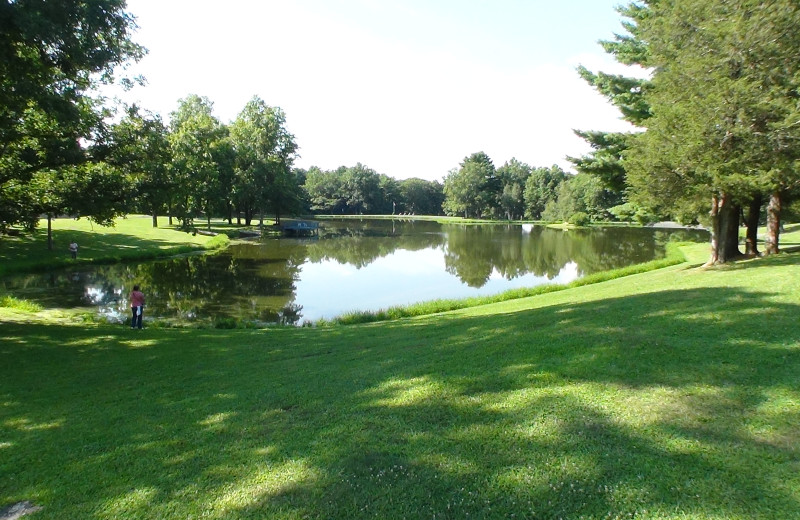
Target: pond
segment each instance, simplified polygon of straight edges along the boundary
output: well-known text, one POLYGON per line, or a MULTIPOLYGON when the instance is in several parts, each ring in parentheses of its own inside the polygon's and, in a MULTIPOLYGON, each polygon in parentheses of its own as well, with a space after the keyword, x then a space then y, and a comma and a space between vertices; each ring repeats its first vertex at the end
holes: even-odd
POLYGON ((218 254, 192 255, 152 262, 78 267, 48 273, 5 277, 0 282, 7 293, 55 308, 88 308, 109 320, 121 322, 129 316, 127 297, 133 285, 140 284, 147 297, 145 321, 155 319, 171 322, 245 321, 260 324, 303 324, 357 310, 367 311, 431 300, 498 294, 509 289, 552 283, 567 283, 585 275, 663 257, 666 243, 672 240, 708 241, 706 231, 608 227, 564 231, 529 225, 461 225, 412 220, 323 220, 318 236, 307 238, 272 238, 236 243, 218 254))

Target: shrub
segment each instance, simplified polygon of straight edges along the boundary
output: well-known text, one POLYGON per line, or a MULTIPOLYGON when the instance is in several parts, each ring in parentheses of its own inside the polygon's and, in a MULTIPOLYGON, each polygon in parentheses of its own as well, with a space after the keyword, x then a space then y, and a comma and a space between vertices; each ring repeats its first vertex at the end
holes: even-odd
POLYGON ((219 329, 235 329, 238 327, 238 323, 236 319, 231 317, 219 317, 214 320, 214 328, 219 329))
POLYGON ((230 244, 230 239, 227 235, 220 233, 207 242, 205 247, 208 249, 222 249, 226 247, 230 244))
POLYGON ((586 213, 582 212, 577 212, 570 216, 567 223, 578 226, 586 226, 591 222, 590 217, 586 213))

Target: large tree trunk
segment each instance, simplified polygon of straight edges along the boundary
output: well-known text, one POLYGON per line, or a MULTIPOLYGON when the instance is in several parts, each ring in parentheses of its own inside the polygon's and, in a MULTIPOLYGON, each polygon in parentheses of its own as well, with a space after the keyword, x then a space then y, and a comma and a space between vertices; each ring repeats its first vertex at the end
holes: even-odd
POLYGON ((750 256, 758 256, 757 242, 758 228, 761 207, 763 200, 762 194, 757 194, 751 199, 747 216, 746 221, 747 230, 745 244, 745 255, 750 256))
POLYGON ((724 193, 712 196, 712 208, 710 213, 712 222, 711 255, 706 265, 725 263, 742 255, 738 247, 739 209, 733 202, 729 194, 724 193))
POLYGON ((157 228, 158 226, 158 219, 157 212, 154 208, 152 216, 152 226, 153 228, 157 228))
POLYGON ((782 202, 781 192, 777 190, 770 194, 770 198, 767 210, 767 233, 765 239, 765 254, 777 254, 779 251, 779 239, 781 218, 782 202))

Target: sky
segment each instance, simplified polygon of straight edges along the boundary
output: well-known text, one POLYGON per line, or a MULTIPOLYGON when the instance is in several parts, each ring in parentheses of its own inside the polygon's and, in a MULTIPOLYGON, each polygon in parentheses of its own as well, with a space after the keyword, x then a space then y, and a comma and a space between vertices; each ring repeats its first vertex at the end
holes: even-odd
POLYGON ((138 27, 132 39, 148 49, 148 55, 125 72, 146 77, 147 83, 119 96, 126 102, 134 102, 168 120, 180 100, 193 93, 212 100, 216 117, 228 124, 255 95, 286 112, 286 125, 299 146, 298 167, 317 166, 325 170, 360 163, 398 180, 414 177, 440 181, 472 153, 484 151, 498 168, 513 157, 534 167, 558 165, 570 171, 566 157, 586 154, 590 147, 573 133, 573 129, 616 131, 630 129, 615 109, 576 74, 577 65, 612 73, 625 72, 597 43, 623 31, 615 0, 230 0, 128 0, 127 11, 135 16, 138 27))

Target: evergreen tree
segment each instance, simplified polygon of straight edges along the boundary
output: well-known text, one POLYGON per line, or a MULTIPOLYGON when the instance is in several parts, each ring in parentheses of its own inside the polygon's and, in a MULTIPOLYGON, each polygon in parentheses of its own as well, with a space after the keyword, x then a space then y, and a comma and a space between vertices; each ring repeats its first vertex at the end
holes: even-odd
POLYGON ((770 216, 771 230, 768 250, 777 251, 779 222, 782 193, 799 183, 795 166, 800 151, 790 143, 797 143, 797 95, 800 79, 796 57, 800 51, 800 40, 793 29, 800 21, 800 7, 790 0, 777 0, 767 4, 754 0, 712 0, 700 3, 689 0, 650 1, 649 14, 638 26, 639 36, 648 43, 648 65, 654 69, 652 84, 645 96, 653 115, 646 121, 647 131, 635 137, 625 163, 635 200, 654 206, 696 208, 705 201, 711 201, 712 252, 709 262, 725 262, 739 255, 738 234, 740 207, 751 206, 754 197, 769 192, 775 212, 770 216))
MULTIPOLYGON (((592 148, 592 153, 579 157, 568 157, 578 172, 590 174, 599 178, 607 188, 623 196, 628 186, 623 159, 623 153, 629 146, 630 133, 573 130, 577 135, 588 142, 592 148)), ((613 75, 600 72, 594 73, 582 66, 578 68, 579 75, 618 108, 626 121, 641 127, 651 114, 650 108, 645 96, 650 84, 649 80, 621 75, 613 75)), ((639 36, 639 23, 648 17, 649 9, 646 4, 633 3, 627 6, 617 7, 618 12, 627 19, 623 24, 628 34, 624 35, 616 34, 614 40, 600 41, 601 45, 620 62, 627 65, 646 66, 648 57, 647 46, 639 36)))

